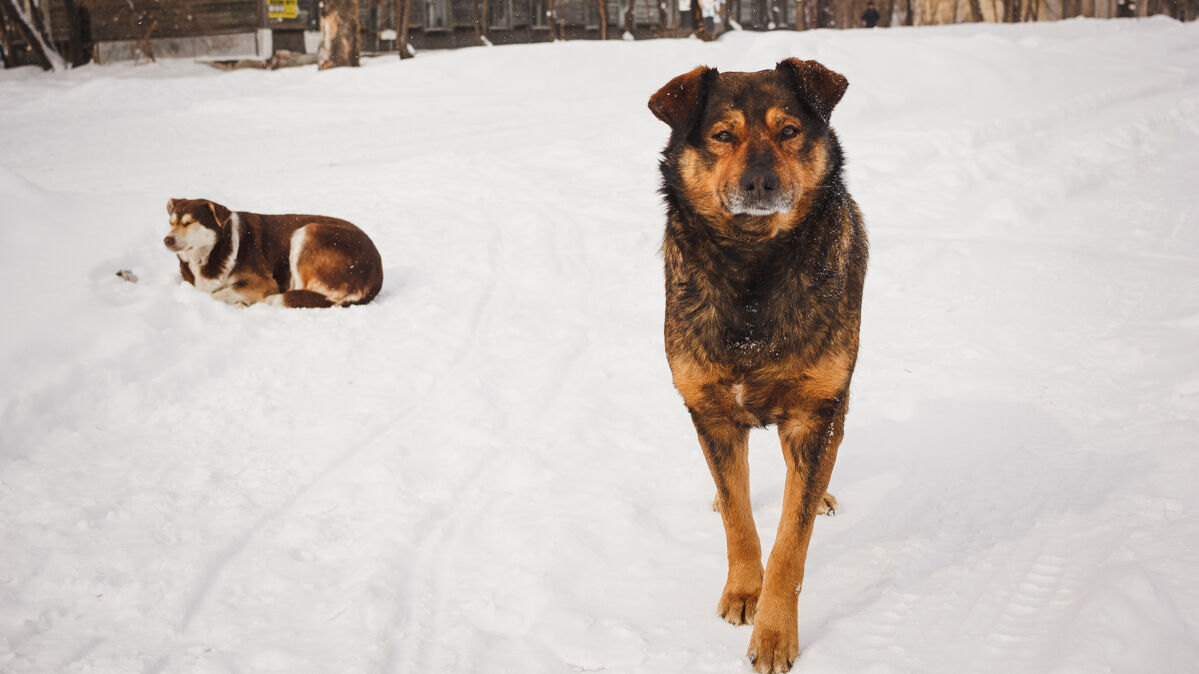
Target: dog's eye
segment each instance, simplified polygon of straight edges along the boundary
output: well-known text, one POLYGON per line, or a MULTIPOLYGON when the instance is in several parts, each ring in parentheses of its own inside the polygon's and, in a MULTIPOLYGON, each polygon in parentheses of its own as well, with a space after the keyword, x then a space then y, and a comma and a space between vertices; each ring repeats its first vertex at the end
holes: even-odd
POLYGON ((794 137, 799 134, 799 129, 792 125, 788 125, 783 128, 780 134, 784 139, 789 139, 794 137))
POLYGON ((735 137, 728 131, 724 130, 712 136, 713 139, 724 143, 731 143, 735 141, 735 137))

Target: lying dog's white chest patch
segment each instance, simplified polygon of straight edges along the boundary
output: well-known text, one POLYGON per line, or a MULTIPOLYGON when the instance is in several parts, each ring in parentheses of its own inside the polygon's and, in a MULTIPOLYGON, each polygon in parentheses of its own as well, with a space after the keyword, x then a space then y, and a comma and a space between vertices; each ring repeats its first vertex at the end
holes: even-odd
POLYGON ((307 225, 297 228, 293 233, 290 240, 289 260, 290 274, 288 290, 296 290, 306 288, 305 282, 301 275, 301 269, 299 263, 302 254, 307 240, 307 225))
POLYGON ((237 213, 233 213, 229 221, 230 233, 230 250, 219 271, 218 275, 213 279, 202 275, 201 270, 207 263, 211 252, 211 247, 201 256, 187 256, 181 252, 179 256, 188 266, 193 276, 195 287, 203 292, 214 293, 224 288, 227 284, 229 276, 235 266, 239 251, 240 237, 240 221, 237 213))
POLYGON ((224 282, 225 278, 223 277, 215 279, 206 278, 200 274, 200 266, 194 263, 188 264, 195 280, 194 284, 196 288, 204 292, 211 293, 215 292, 221 288, 224 282))

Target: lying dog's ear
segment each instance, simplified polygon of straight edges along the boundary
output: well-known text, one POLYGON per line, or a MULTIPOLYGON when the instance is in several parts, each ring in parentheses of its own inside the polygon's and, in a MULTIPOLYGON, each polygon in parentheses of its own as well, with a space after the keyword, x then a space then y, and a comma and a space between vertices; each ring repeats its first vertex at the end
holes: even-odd
POLYGON ((829 122, 832 110, 842 98, 848 86, 848 80, 843 76, 828 69, 816 61, 788 58, 777 65, 776 70, 790 77, 800 97, 825 124, 829 122))
POLYGON ((232 213, 225 207, 214 202, 209 201, 208 204, 218 227, 223 228, 231 217, 232 213))
POLYGON ((167 206, 167 210, 168 214, 174 214, 174 209, 175 199, 168 199, 167 206))
POLYGON ((717 69, 701 66, 689 72, 673 79, 652 96, 648 104, 651 111, 657 118, 671 126, 673 133, 687 133, 697 122, 706 100, 707 88, 718 73, 717 69))

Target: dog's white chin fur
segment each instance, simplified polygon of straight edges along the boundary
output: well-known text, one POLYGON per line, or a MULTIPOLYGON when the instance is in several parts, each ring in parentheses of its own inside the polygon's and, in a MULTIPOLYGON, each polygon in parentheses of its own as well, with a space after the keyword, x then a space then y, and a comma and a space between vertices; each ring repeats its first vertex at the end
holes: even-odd
POLYGON ((768 216, 790 212, 790 208, 775 207, 771 209, 749 208, 733 208, 729 211, 735 215, 768 216))
POLYGON ((203 264, 208 258, 216 243, 216 235, 210 229, 194 226, 187 231, 175 235, 183 246, 178 250, 173 251, 182 260, 186 263, 203 264))
POLYGON ((186 263, 193 264, 204 264, 207 260, 214 246, 212 245, 207 245, 196 248, 186 248, 175 252, 180 259, 186 263))
POLYGON ((788 213, 794 208, 795 198, 790 194, 783 194, 776 198, 767 206, 756 204, 750 205, 745 203, 744 199, 735 194, 725 201, 728 211, 734 215, 767 216, 788 213))

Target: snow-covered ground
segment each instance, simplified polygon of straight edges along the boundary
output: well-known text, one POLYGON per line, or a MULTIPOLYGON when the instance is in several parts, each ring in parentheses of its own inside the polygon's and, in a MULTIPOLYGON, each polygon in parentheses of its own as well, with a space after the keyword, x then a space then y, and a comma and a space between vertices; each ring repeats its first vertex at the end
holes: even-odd
MULTIPOLYGON (((0 73, 0 461, 0 672, 741 672, 749 634, 714 615, 725 574, 724 541, 710 478, 664 360, 657 154, 668 131, 645 108, 651 92, 698 64, 757 71, 789 55, 819 59, 852 82, 833 118, 850 160, 849 183, 869 221, 873 246, 854 402, 832 487, 843 509, 816 526, 800 608, 801 673, 1196 672, 1199 635, 1199 25, 1158 20, 731 35, 719 41, 585 42, 423 53, 415 61, 371 60, 361 70, 222 73, 189 63, 88 67, 55 76, 28 69, 0 73), (167 198, 201 196, 254 212, 316 212, 349 218, 373 236, 386 262, 385 290, 372 305, 342 310, 231 309, 183 284, 163 239, 167 198), (135 285, 113 275, 124 267, 141 277, 135 285)), ((755 511, 767 549, 780 511, 782 458, 773 432, 752 435, 755 511)))

